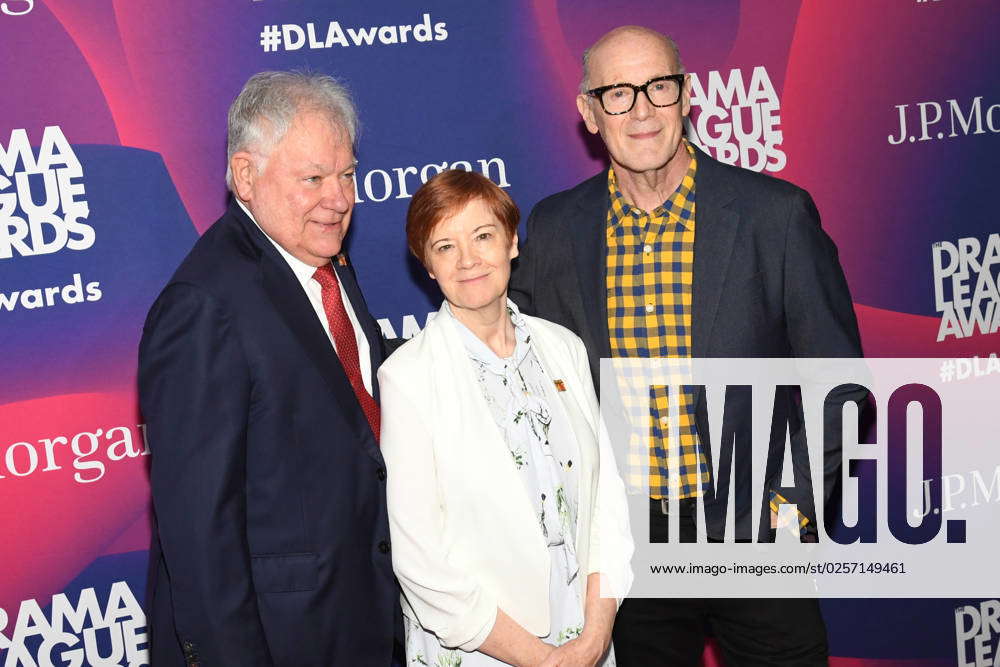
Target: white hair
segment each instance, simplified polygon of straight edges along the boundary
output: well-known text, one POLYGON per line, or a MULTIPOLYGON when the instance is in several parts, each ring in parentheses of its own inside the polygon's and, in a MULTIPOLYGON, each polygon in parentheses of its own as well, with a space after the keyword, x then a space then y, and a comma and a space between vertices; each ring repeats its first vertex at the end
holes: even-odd
POLYGON ((317 73, 297 71, 265 71, 251 76, 229 108, 227 122, 227 159, 226 180, 228 188, 233 191, 232 157, 236 152, 247 151, 260 153, 263 159, 258 168, 263 168, 270 149, 285 135, 296 115, 303 111, 316 111, 327 115, 332 123, 345 131, 354 146, 358 130, 357 113, 349 92, 342 84, 330 76, 317 73))

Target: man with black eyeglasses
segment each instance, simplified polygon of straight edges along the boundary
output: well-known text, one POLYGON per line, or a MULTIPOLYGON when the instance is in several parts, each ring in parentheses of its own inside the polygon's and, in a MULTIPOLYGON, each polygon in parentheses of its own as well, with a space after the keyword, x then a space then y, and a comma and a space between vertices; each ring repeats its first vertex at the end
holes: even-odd
MULTIPOLYGON (((597 388, 600 358, 711 357, 858 357, 862 350, 852 303, 833 241, 821 230, 818 211, 807 192, 785 181, 718 162, 684 139, 684 120, 690 110, 690 84, 672 39, 637 25, 612 29, 584 53, 582 89, 575 102, 588 130, 602 138, 610 156, 611 167, 571 189, 541 201, 529 216, 525 243, 509 291, 522 310, 568 326, 584 340, 597 388)), ((619 666, 698 665, 709 629, 730 665, 827 665, 826 631, 816 599, 632 599, 624 601, 615 624, 614 645, 619 666)), ((652 440, 649 456, 650 541, 666 542, 668 498, 677 496, 681 541, 695 540, 695 499, 703 495, 707 515, 715 497, 708 485, 711 455, 704 404, 692 393, 678 396, 679 475, 668 477, 665 438, 670 426, 665 393, 654 394, 652 440)), ((779 498, 797 503, 805 518, 801 541, 815 541, 815 518, 806 499, 779 498)), ((708 521, 709 540, 721 540, 721 528, 708 521)), ((733 476, 750 475, 737 467, 733 476)))

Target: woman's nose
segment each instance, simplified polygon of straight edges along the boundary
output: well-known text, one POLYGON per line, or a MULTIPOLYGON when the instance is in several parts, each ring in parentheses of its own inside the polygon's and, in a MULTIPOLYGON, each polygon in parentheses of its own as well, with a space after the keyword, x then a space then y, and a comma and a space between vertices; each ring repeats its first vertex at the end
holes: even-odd
POLYGON ((462 268, 470 268, 474 266, 478 263, 478 258, 475 252, 471 248, 465 247, 459 247, 459 266, 462 268))

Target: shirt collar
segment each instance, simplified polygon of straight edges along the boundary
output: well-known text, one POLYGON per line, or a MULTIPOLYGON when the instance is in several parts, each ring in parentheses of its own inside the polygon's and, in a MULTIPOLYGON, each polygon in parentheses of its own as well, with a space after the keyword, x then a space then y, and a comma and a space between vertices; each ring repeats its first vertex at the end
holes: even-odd
POLYGON ((234 196, 233 198, 247 216, 261 232, 272 244, 287 263, 301 284, 306 287, 318 268, 301 261, 286 250, 265 232, 244 203, 239 198, 234 196))
POLYGON ((461 336, 468 355, 474 360, 480 362, 485 368, 498 375, 504 375, 506 371, 517 368, 527 355, 530 349, 530 336, 525 319, 514 302, 507 298, 507 308, 514 326, 515 338, 515 347, 512 357, 504 359, 500 357, 482 340, 456 317, 449 303, 445 301, 441 310, 454 320, 461 336))
MULTIPOLYGON (((697 156, 693 146, 686 138, 682 138, 682 144, 691 158, 688 168, 679 185, 663 204, 654 209, 651 214, 654 218, 666 216, 672 221, 679 223, 693 229, 694 221, 691 213, 695 197, 695 178, 697 170, 697 156), (684 211, 690 212, 685 216, 684 211)), ((609 228, 613 228, 627 216, 638 218, 648 214, 644 211, 627 202, 617 186, 617 181, 613 165, 608 169, 608 186, 612 215, 609 221, 609 228)))

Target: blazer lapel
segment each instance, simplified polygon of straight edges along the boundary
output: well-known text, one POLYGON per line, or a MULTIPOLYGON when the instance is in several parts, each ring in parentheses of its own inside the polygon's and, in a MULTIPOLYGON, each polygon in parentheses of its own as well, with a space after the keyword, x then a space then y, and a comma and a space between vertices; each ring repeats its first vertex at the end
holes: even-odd
POLYGON ((522 517, 521 524, 544 551, 545 541, 530 501, 525 493, 501 430, 494 420, 487 402, 475 378, 457 322, 442 304, 437 316, 425 329, 434 353, 434 371, 437 379, 431 386, 438 394, 442 408, 433 415, 444 434, 440 441, 457 444, 474 459, 491 483, 511 490, 505 511, 522 517))
MULTIPOLYGON (((584 380, 576 375, 571 358, 567 354, 570 349, 567 341, 554 337, 542 326, 533 326, 533 321, 527 320, 538 360, 551 380, 563 380, 564 386, 555 392, 555 397, 573 431, 578 447, 578 481, 575 499, 579 507, 586 486, 588 499, 596 497, 596 489, 592 488, 585 476, 586 471, 599 469, 599 461, 593 454, 597 447, 598 424, 588 418, 589 407, 585 395, 581 394, 580 383, 584 380), (592 437, 592 442, 587 442, 588 435, 592 437)), ((578 512, 576 532, 578 549, 580 548, 581 524, 583 512, 578 512)))
MULTIPOLYGON (((576 218, 565 222, 567 234, 572 240, 577 275, 583 307, 582 320, 586 325, 582 332, 588 335, 592 344, 590 348, 598 353, 597 358, 607 358, 611 356, 608 326, 606 287, 607 257, 607 242, 606 227, 609 202, 606 170, 588 181, 576 204, 576 218)), ((596 365, 596 360, 592 360, 592 365, 596 365)))
POLYGON ((346 419, 354 425, 358 440, 369 454, 378 461, 382 460, 369 426, 335 350, 302 287, 285 260, 252 221, 234 204, 236 217, 260 252, 260 274, 262 286, 276 311, 305 350, 308 357, 327 383, 337 400, 346 419))
POLYGON ((706 357, 709 353, 709 344, 718 313, 718 306, 726 280, 739 224, 739 216, 735 204, 736 194, 728 183, 722 166, 699 149, 696 182, 696 223, 692 297, 692 357, 706 357))

